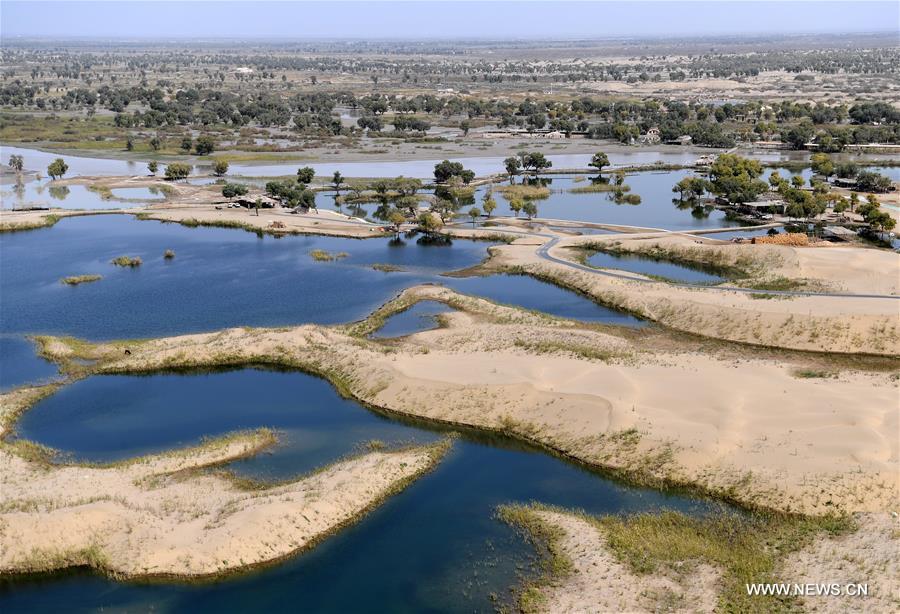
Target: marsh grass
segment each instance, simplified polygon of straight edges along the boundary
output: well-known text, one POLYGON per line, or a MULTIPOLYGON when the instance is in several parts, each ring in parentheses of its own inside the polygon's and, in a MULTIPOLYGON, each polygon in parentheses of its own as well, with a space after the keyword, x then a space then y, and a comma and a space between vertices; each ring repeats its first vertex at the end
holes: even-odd
POLYGON ((98 281, 102 279, 102 275, 90 274, 85 275, 63 277, 60 282, 66 285, 75 286, 85 283, 89 283, 98 281))
MULTIPOLYGON (((598 529, 605 538, 610 552, 637 575, 660 574, 690 582, 690 575, 698 564, 708 564, 722 572, 717 611, 728 612, 790 612, 799 610, 797 599, 780 596, 749 596, 744 585, 748 583, 783 581, 776 575, 786 555, 805 547, 818 535, 840 535, 855 529, 852 519, 846 516, 804 517, 766 512, 741 513, 724 510, 711 516, 695 517, 672 511, 642 513, 630 516, 591 516, 578 511, 574 513, 598 529)), ((542 589, 563 579, 573 571, 572 563, 560 545, 565 532, 544 521, 537 513, 543 510, 570 514, 574 512, 537 504, 500 506, 497 514, 500 519, 520 529, 537 548, 542 559, 541 574, 537 579, 527 581, 519 596, 519 605, 522 611, 531 612, 543 609, 545 596, 542 589)))
POLYGON ((524 184, 516 184, 512 185, 501 185, 496 188, 505 198, 510 199, 518 198, 528 200, 537 200, 549 198, 551 194, 550 189, 545 186, 530 185, 524 184))
POLYGON ((617 186, 617 185, 609 183, 590 183, 592 184, 581 186, 577 186, 569 189, 569 192, 575 194, 603 193, 614 192, 618 189, 625 193, 629 192, 631 188, 626 184, 617 186))
POLYGON ((350 255, 346 252, 330 252, 320 249, 314 249, 309 252, 309 254, 316 262, 330 262, 346 258, 350 255))
POLYGON ((142 265, 142 259, 139 257, 131 257, 122 255, 110 261, 115 266, 135 268, 142 265))

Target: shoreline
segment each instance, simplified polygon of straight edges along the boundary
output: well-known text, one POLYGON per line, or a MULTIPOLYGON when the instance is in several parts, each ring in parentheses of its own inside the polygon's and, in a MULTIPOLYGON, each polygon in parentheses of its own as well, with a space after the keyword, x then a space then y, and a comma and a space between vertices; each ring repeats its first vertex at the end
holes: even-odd
MULTIPOLYGON (((457 309, 448 327, 408 336, 387 355, 378 351, 379 343, 357 344, 368 329, 365 322, 339 327, 302 326, 284 329, 225 330, 142 342, 126 342, 133 355, 124 359, 116 354, 116 343, 70 345, 64 338, 40 338, 44 355, 75 374, 152 372, 170 369, 265 364, 304 370, 328 379, 344 394, 387 410, 451 425, 455 422, 487 431, 496 430, 651 486, 695 487, 712 496, 745 506, 811 512, 828 508, 818 496, 804 502, 800 499, 803 489, 793 484, 789 496, 775 475, 798 462, 786 450, 773 454, 781 444, 773 438, 781 429, 767 432, 768 443, 743 452, 736 439, 718 462, 708 467, 716 430, 702 437, 695 426, 685 429, 681 439, 673 438, 679 413, 657 415, 647 406, 633 417, 624 411, 628 397, 610 405, 610 398, 566 386, 532 389, 501 373, 480 383, 463 364, 515 360, 522 370, 538 364, 568 373, 584 371, 590 381, 611 383, 625 371, 629 380, 640 375, 644 397, 673 377, 685 382, 681 388, 686 408, 696 403, 689 374, 696 370, 726 368, 719 375, 735 386, 753 371, 767 380, 785 369, 769 358, 744 358, 743 379, 727 375, 733 360, 723 356, 711 358, 696 350, 688 354, 694 367, 684 371, 684 353, 658 353, 651 359, 632 356, 636 342, 587 329, 576 323, 505 307, 437 287, 425 286, 404 293, 373 316, 378 319, 409 306, 409 300, 439 300, 457 309), (526 346, 487 342, 502 334, 503 321, 517 322, 522 334, 535 338, 526 346), (756 468, 752 493, 736 458, 747 457, 759 464, 761 454, 772 470, 756 468), (581 344, 591 344, 599 351, 612 352, 610 365, 577 355, 581 344), (471 348, 463 354, 436 352, 436 342, 471 348), (559 423, 553 409, 559 399, 575 414, 559 423), (542 345, 550 333, 555 340, 565 333, 574 340, 555 347, 542 345), (423 408, 419 394, 442 401, 443 408, 423 408), (217 334, 222 350, 209 354, 203 344, 217 334), (91 367, 79 367, 71 361, 73 357, 99 361, 91 367), (590 418, 598 403, 607 419, 590 418), (499 391, 510 402, 492 401, 499 391), (333 356, 324 356, 320 347, 331 347, 333 356)), ((778 385, 804 389, 805 406, 812 409, 818 401, 808 398, 820 386, 836 391, 855 381, 853 396, 896 393, 896 387, 882 371, 823 380, 802 380, 788 374, 778 385)), ((867 481, 856 477, 853 484, 869 483, 863 490, 847 481, 843 504, 856 511, 860 495, 871 503, 862 505, 867 510, 878 500, 897 501, 897 493, 875 487, 888 476, 878 469, 867 481)), ((826 455, 808 457, 816 448, 809 448, 800 473, 832 467, 822 476, 837 488, 841 465, 826 455)), ((740 388, 741 395, 753 394, 754 388, 740 388)), ((680 403, 667 388, 671 403, 680 403)), ((802 441, 796 430, 791 441, 802 441)), ((840 498, 828 505, 841 507, 840 498)))
POLYGON ((193 446, 105 464, 55 462, 46 448, 25 440, 8 440, 17 418, 39 399, 58 390, 60 383, 38 388, 20 388, 0 396, 1 425, 0 456, 8 468, 0 479, 4 484, 0 505, 1 533, 8 546, 0 555, 0 575, 11 577, 52 573, 74 566, 87 566, 116 579, 208 581, 270 565, 315 547, 325 539, 352 524, 436 466, 452 444, 448 437, 429 445, 365 452, 345 457, 301 475, 271 483, 236 479, 232 474, 207 470, 259 453, 276 442, 275 434, 265 429, 227 434, 193 446), (268 540, 275 535, 279 538, 277 548, 268 540))

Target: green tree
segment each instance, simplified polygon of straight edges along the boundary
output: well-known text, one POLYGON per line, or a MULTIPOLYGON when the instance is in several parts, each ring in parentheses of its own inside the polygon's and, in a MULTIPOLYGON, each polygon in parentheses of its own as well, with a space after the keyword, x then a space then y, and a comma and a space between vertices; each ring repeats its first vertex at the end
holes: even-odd
POLYGON ((236 183, 226 183, 222 188, 222 195, 226 198, 232 198, 246 195, 249 191, 247 185, 236 183))
POLYGON ((477 220, 477 218, 481 216, 481 210, 477 207, 472 207, 468 212, 468 214, 472 219, 473 228, 477 220))
POLYGON ((791 177, 791 183, 793 187, 798 189, 803 187, 805 183, 804 178, 800 175, 795 175, 791 177))
POLYGON ((63 177, 68 170, 68 166, 62 158, 56 158, 47 168, 48 175, 54 180, 63 177))
POLYGON ((132 137, 128 137, 126 140, 126 150, 130 152, 131 151, 133 151, 134 147, 134 143, 132 137))
POLYGON ((507 173, 511 179, 514 175, 518 174, 521 167, 521 163, 519 159, 515 156, 511 156, 504 160, 504 165, 507 173))
POLYGON ((335 191, 339 194, 340 186, 344 183, 344 179, 342 175, 339 171, 335 171, 332 178, 332 183, 335 187, 335 191))
POLYGON ((155 136, 150 139, 149 143, 153 151, 158 151, 161 147, 161 140, 156 136, 155 136))
POLYGON ((178 180, 187 178, 190 174, 192 170, 191 164, 174 162, 167 165, 164 174, 165 179, 170 180, 178 180))
POLYGON ((539 172, 548 168, 552 167, 552 161, 547 160, 543 153, 539 152, 530 152, 524 158, 523 165, 525 169, 530 169, 534 172, 539 172))
POLYGON ((197 140, 194 147, 197 155, 208 155, 214 152, 216 144, 215 141, 211 135, 201 135, 197 140))
POLYGON ((189 152, 193 146, 193 139, 189 136, 184 136, 182 140, 180 147, 185 153, 189 152))
POLYGON ((405 216, 401 211, 397 209, 393 209, 388 216, 388 220, 394 228, 395 232, 399 233, 402 225, 406 220, 405 216))
POLYGON ((535 203, 531 200, 527 200, 523 203, 522 210, 527 216, 529 220, 537 215, 537 207, 535 203))
POLYGON ((827 179, 834 173, 835 167, 829 155, 822 153, 816 153, 811 156, 811 162, 812 170, 816 173, 822 175, 827 179))
POLYGON ((443 220, 438 216, 429 212, 423 212, 418 219, 418 228, 427 234, 432 234, 439 232, 443 225, 443 220))
POLYGON ((447 181, 452 177, 461 175, 464 170, 462 163, 456 162, 451 162, 445 159, 434 166, 434 176, 436 181, 442 183, 447 181))
POLYGON ((158 162, 154 160, 149 162, 147 166, 150 173, 155 176, 158 170, 158 162))
POLYGON ((297 182, 299 183, 308 185, 312 182, 315 176, 315 172, 312 167, 306 166, 298 169, 297 174, 297 182))
POLYGON ((509 203, 510 210, 512 210, 516 218, 522 210, 524 206, 524 201, 520 198, 513 198, 509 199, 509 203))
POLYGON ((459 127, 462 131, 464 136, 467 136, 470 130, 471 126, 470 121, 468 120, 463 120, 459 122, 459 127))
POLYGON ((742 203, 755 200, 759 195, 768 190, 767 184, 757 178, 762 174, 762 166, 758 161, 749 159, 733 154, 723 154, 717 158, 710 168, 710 191, 732 203, 742 203))
POLYGON ((17 173, 21 173, 24 169, 24 159, 22 155, 12 154, 9 159, 9 167, 17 173))
POLYGON ((229 163, 225 160, 221 159, 214 160, 213 171, 215 175, 220 177, 225 175, 228 171, 229 167, 229 163))
POLYGON ((589 164, 589 166, 596 168, 598 172, 602 172, 602 168, 609 165, 609 161, 608 157, 605 153, 601 152, 596 152, 593 156, 589 164))
POLYGON ((492 193, 489 189, 485 194, 482 201, 482 207, 486 216, 490 218, 493 211, 496 209, 497 205, 496 201, 493 197, 492 193))

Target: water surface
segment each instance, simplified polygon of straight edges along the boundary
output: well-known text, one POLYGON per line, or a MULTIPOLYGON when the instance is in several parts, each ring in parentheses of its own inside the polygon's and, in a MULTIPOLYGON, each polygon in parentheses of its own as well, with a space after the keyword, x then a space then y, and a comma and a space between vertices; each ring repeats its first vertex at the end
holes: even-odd
POLYGON ((433 301, 421 301, 404 311, 390 316, 384 323, 372 336, 376 338, 394 338, 437 328, 438 324, 436 316, 453 310, 444 303, 433 301))
POLYGON ((587 261, 591 266, 606 269, 618 269, 650 276, 656 276, 682 283, 701 284, 715 284, 724 281, 723 277, 700 269, 665 261, 628 254, 616 255, 600 251, 590 256, 587 261))
POLYGON ((54 364, 39 357, 35 344, 22 336, 0 334, 0 391, 5 391, 26 384, 38 384, 48 380, 55 376, 58 372, 54 364))

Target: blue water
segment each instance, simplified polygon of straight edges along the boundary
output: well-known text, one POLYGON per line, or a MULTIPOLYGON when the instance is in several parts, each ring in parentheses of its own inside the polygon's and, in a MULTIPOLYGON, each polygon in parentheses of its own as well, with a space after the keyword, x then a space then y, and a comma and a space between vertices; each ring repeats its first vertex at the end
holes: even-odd
POLYGON ((391 338, 403 336, 436 328, 438 324, 435 316, 452 311, 447 305, 434 301, 421 301, 404 311, 393 315, 388 318, 380 329, 373 333, 372 337, 379 338, 391 338))
MULTIPOLYGON (((32 181, 24 184, 18 188, 14 185, 4 185, 0 195, 2 202, 2 207, 6 209, 41 208, 56 208, 84 210, 116 209, 138 206, 142 203, 122 201, 115 198, 107 199, 102 198, 100 194, 89 189, 83 185, 58 185, 53 182, 36 182, 32 181)), ((136 189, 147 190, 147 188, 137 188, 136 189)))
MULTIPOLYGON (((569 318, 633 325, 639 324, 632 317, 601 307, 588 298, 530 278, 504 275, 466 279, 442 277, 440 273, 470 267, 483 259, 490 243, 455 240, 449 245, 433 245, 416 238, 358 240, 308 236, 262 237, 235 229, 192 228, 116 215, 65 218, 51 228, 7 235, 0 242, 0 334, 62 334, 97 340, 163 336, 241 326, 277 326, 307 323, 334 324, 361 319, 406 288, 424 282, 441 283, 459 290, 569 318), (102 282, 71 287, 58 283, 61 277, 84 274, 102 274, 102 282), (308 255, 312 249, 349 253, 347 258, 334 262, 316 262, 308 255), (141 257, 143 264, 135 268, 115 267, 109 260, 122 255, 141 257), (371 269, 376 262, 402 267, 403 271, 387 274, 371 269), (163 255, 170 248, 177 256, 167 261, 163 255)), ((21 352, 0 352, 0 369, 17 369, 12 363, 21 352)))
POLYGON ((449 246, 429 246, 412 239, 393 242, 386 238, 359 240, 308 236, 264 237, 234 229, 192 228, 116 215, 64 219, 51 228, 4 236, 0 249, 0 291, 3 297, 0 331, 61 333, 96 339, 157 336, 238 326, 273 326, 311 322, 329 324, 360 319, 404 288, 426 280, 435 280, 437 273, 472 266, 484 258, 489 242, 455 241, 449 246), (103 274, 103 282, 70 287, 58 283, 62 276, 88 274, 103 274), (335 262, 315 262, 308 253, 315 249, 349 253, 348 258, 335 262), (142 257, 143 265, 136 268, 114 267, 109 260, 121 255, 142 257), (375 262, 401 266, 409 272, 386 275, 370 268, 375 262), (162 256, 167 249, 175 250, 176 258, 167 261, 162 256))
POLYGON ((589 257, 587 262, 592 266, 607 269, 618 269, 646 275, 660 276, 677 282, 697 284, 715 284, 724 281, 723 277, 694 268, 678 264, 639 256, 625 255, 615 255, 603 252, 597 252, 589 257))
POLYGON ((37 356, 35 345, 24 337, 16 335, 0 335, 0 392, 25 384, 34 384, 43 382, 55 376, 58 372, 55 365, 37 356))
POLYGON ((114 188, 111 191, 114 197, 130 199, 151 200, 164 200, 166 197, 164 192, 158 188, 152 187, 114 188))
POLYGON ((190 375, 120 376, 97 376, 68 385, 24 414, 18 424, 17 436, 41 442, 83 461, 107 462, 200 443, 203 437, 221 435, 238 430, 268 427, 278 428, 279 443, 273 452, 231 464, 239 473, 265 479, 278 479, 307 472, 358 450, 363 443, 378 439, 386 444, 429 443, 439 436, 362 409, 356 402, 341 398, 326 381, 305 373, 250 369, 237 371, 190 375))
POLYGON ((562 290, 555 285, 524 275, 495 275, 485 277, 455 278, 446 278, 443 283, 448 286, 461 292, 480 296, 500 303, 514 305, 547 313, 560 317, 590 322, 598 322, 635 327, 644 326, 645 322, 627 314, 601 306, 576 293, 562 290))
MULTIPOLYGON (((589 185, 589 181, 574 182, 574 176, 555 175, 544 178, 551 193, 550 198, 534 201, 538 209, 537 218, 568 220, 617 225, 635 226, 671 230, 684 230, 723 227, 736 224, 725 219, 725 212, 712 209, 703 212, 702 216, 695 215, 691 210, 680 210, 673 205, 672 187, 682 178, 693 173, 686 171, 677 171, 632 173, 626 176, 625 183, 631 187, 631 193, 640 195, 642 199, 641 205, 615 204, 610 193, 570 193, 571 188, 589 185)), ((494 189, 493 194, 498 206, 493 215, 514 215, 501 191, 494 189)), ((480 207, 483 195, 487 188, 483 187, 476 191, 475 205, 480 207)), ((461 207, 464 213, 471 205, 461 207)))
MULTIPOLYGON (((84 572, 0 582, 0 608, 4 611, 78 611, 84 609, 162 610, 180 612, 214 611, 221 612, 284 610, 287 604, 300 604, 308 612, 464 612, 492 610, 491 593, 506 601, 533 553, 510 528, 492 517, 498 504, 537 501, 599 513, 628 513, 666 508, 701 514, 720 509, 719 505, 625 485, 503 437, 464 432, 438 467, 383 504, 357 524, 322 542, 315 549, 268 568, 210 584, 119 583, 84 572)), ((202 376, 94 377, 42 402, 23 418, 20 433, 83 458, 115 458, 197 440, 201 434, 218 434, 228 427, 269 426, 282 431, 285 443, 256 458, 236 464, 239 473, 255 476, 285 477, 299 473, 313 463, 328 462, 367 439, 431 441, 441 434, 435 427, 381 417, 341 398, 315 378, 297 374, 245 370, 202 376)))

